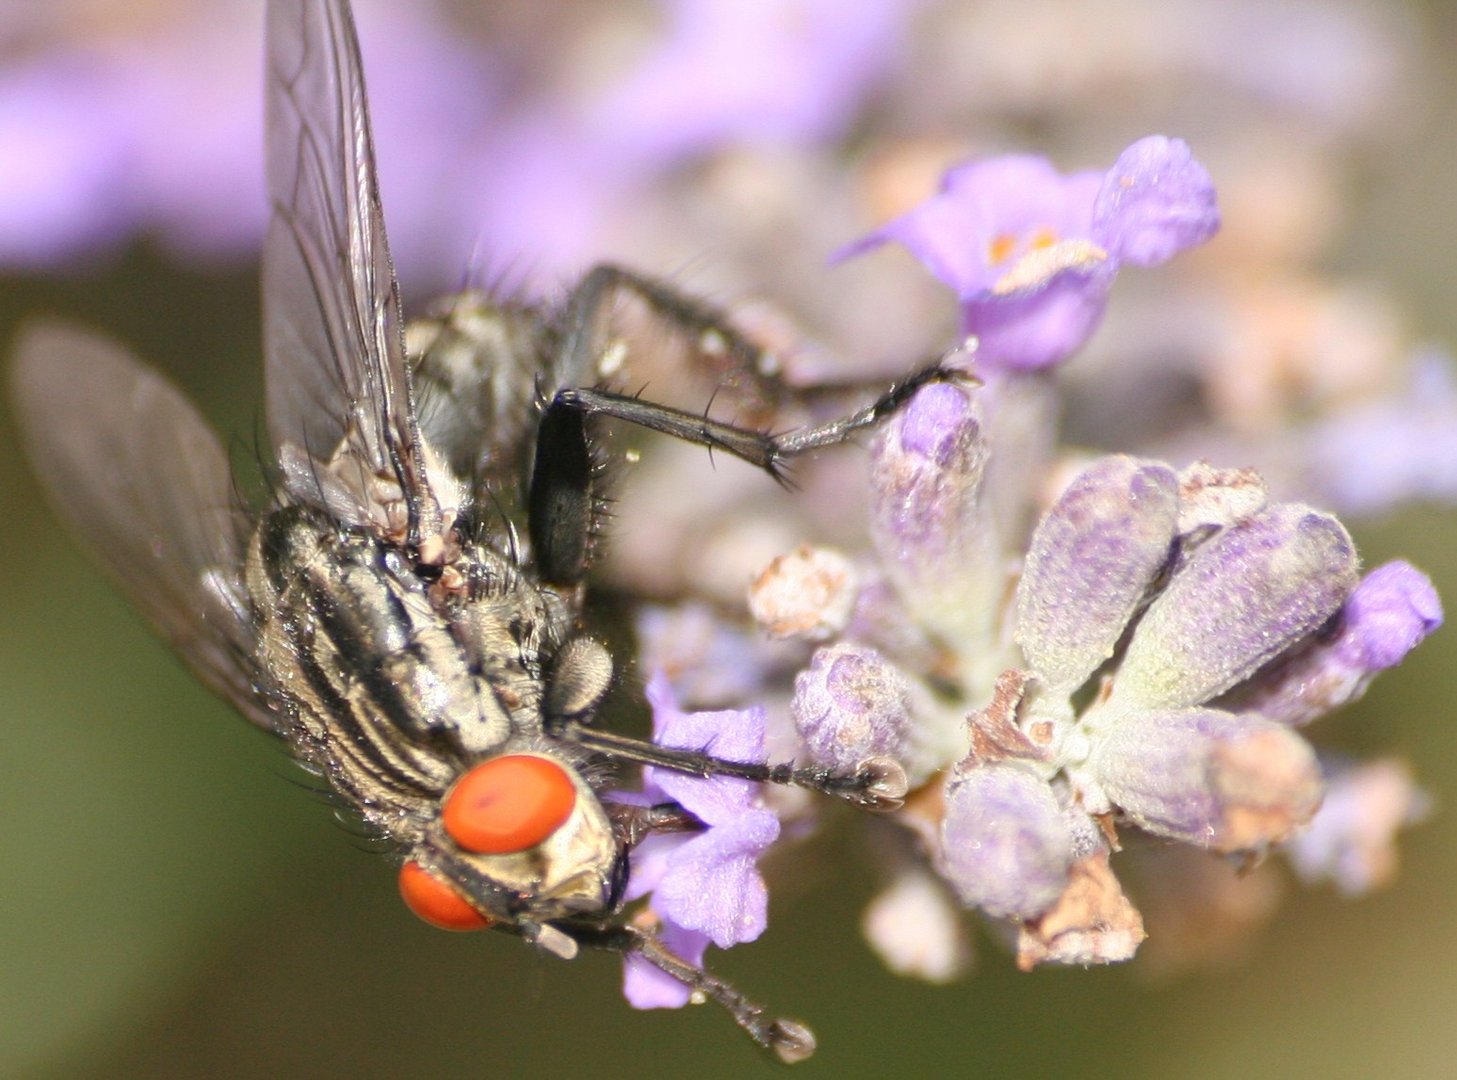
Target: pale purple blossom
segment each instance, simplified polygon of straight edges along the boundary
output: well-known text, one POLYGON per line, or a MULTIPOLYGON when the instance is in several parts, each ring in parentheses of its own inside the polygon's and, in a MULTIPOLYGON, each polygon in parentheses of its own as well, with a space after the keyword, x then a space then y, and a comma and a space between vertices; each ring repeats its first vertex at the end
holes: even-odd
POLYGON ((1122 263, 1151 267, 1211 238, 1220 225, 1212 180, 1182 140, 1152 135, 1129 146, 1106 173, 1081 172, 1062 177, 1044 158, 1011 156, 955 167, 946 174, 937 195, 842 251, 840 257, 857 254, 891 240, 903 245, 954 291, 961 306, 963 331, 978 338, 978 361, 991 368, 1038 369, 1060 362, 1082 345, 1100 323, 1111 287, 1122 263))
POLYGON ((125 184, 131 138, 127 112, 114 108, 116 74, 82 55, 66 55, 45 63, 34 62, 12 66, 0 76, 0 145, 5 146, 5 166, 0 171, 0 260, 8 264, 60 261, 91 248, 116 243, 125 235, 136 206, 125 184))
POLYGON ((1316 488, 1346 513, 1370 515, 1387 512, 1411 501, 1429 501, 1447 505, 1457 502, 1457 384, 1453 357, 1439 350, 1426 350, 1413 358, 1403 386, 1389 396, 1364 401, 1333 412, 1302 437, 1309 473, 1316 488))
MULTIPOLYGON (((650 836, 632 851, 632 867, 625 898, 630 900, 651 894, 650 908, 659 916, 670 944, 684 948, 683 958, 697 963, 708 941, 723 949, 759 937, 767 923, 767 889, 755 863, 780 834, 776 814, 762 806, 756 783, 728 777, 701 778, 666 769, 647 767, 642 793, 619 798, 641 805, 674 801, 702 821, 703 831, 650 836)), ((686 713, 678 709, 666 678, 658 674, 648 685, 646 694, 654 712, 654 741, 663 746, 704 751, 729 760, 756 762, 764 760, 765 718, 763 710, 686 713)), ((640 1007, 679 1007, 688 1000, 685 986, 681 998, 665 991, 662 978, 646 978, 650 967, 640 961, 630 961, 625 969, 625 995, 640 1007)))
POLYGON ((1417 786, 1406 763, 1391 759, 1363 763, 1345 762, 1330 767, 1326 798, 1308 829, 1285 848, 1295 872, 1307 883, 1330 881, 1346 896, 1361 896, 1392 881, 1398 864, 1395 837, 1400 830, 1425 819, 1433 810, 1433 799, 1417 786))
MULTIPOLYGON (((262 5, 199 11, 150 33, 36 52, 0 78, 0 138, 6 149, 6 167, 0 171, 0 260, 18 264, 56 262, 107 250, 143 232, 190 256, 215 261, 254 256, 268 220, 262 168, 262 5)), ((359 11, 383 194, 394 257, 412 284, 458 282, 484 224, 462 218, 462 196, 477 184, 459 168, 463 148, 481 139, 477 128, 496 97, 489 54, 466 47, 427 6, 404 14, 368 4, 359 11)))

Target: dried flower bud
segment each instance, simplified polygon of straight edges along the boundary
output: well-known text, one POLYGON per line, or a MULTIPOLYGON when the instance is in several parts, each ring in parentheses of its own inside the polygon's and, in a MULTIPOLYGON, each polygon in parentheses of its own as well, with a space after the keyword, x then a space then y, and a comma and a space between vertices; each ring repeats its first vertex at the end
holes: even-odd
POLYGON ((854 609, 859 582, 853 563, 841 553, 828 548, 803 545, 792 553, 776 558, 750 586, 748 601, 751 615, 772 639, 801 638, 813 641, 824 640, 844 630, 854 609))
POLYGON ((1181 536, 1206 528, 1224 528, 1244 522, 1264 509, 1268 503, 1268 488, 1263 478, 1252 469, 1220 469, 1201 461, 1187 467, 1179 473, 1180 497, 1178 531, 1181 536))
POLYGON ((1127 898, 1109 865, 1109 853, 1105 849, 1076 862, 1069 872, 1067 886, 1059 900, 1047 911, 1018 930, 1017 966, 1025 971, 1044 963, 1086 966, 1119 962, 1131 959, 1146 936, 1141 915, 1127 898))

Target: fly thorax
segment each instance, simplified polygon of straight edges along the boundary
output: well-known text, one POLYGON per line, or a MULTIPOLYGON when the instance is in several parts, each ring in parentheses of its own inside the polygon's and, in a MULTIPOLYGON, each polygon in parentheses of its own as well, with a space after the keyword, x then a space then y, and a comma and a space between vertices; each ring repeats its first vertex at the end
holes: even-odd
POLYGON ((539 731, 548 652, 569 630, 572 618, 561 600, 550 590, 536 584, 511 561, 493 549, 482 546, 462 547, 462 564, 457 567, 466 583, 449 607, 452 629, 472 669, 487 685, 501 707, 511 718, 515 732, 527 734, 539 731))
POLYGON ((512 721, 486 683, 475 675, 446 615, 432 603, 428 586, 399 551, 382 544, 369 532, 342 529, 314 510, 291 506, 267 515, 256 531, 249 563, 249 591, 264 618, 261 665, 288 704, 315 763, 323 765, 341 788, 366 810, 441 794, 460 771, 463 761, 500 750, 512 733, 512 721))

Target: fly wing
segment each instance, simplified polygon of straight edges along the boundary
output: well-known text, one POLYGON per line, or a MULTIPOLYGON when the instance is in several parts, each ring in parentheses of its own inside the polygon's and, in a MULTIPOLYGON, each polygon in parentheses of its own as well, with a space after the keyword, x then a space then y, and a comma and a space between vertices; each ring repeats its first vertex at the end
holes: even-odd
POLYGON ((175 388, 115 343, 73 328, 41 324, 22 336, 11 377, 22 441, 58 515, 88 543, 146 617, 206 684, 233 702, 254 724, 276 731, 279 720, 253 692, 254 634, 241 572, 247 520, 235 499, 227 457, 213 432, 175 388))
MULTIPOLYGON (((266 84, 267 177, 272 216, 263 254, 262 278, 268 427, 288 477, 286 446, 315 460, 327 460, 343 447, 364 491, 371 476, 394 477, 413 506, 428 492, 418 452, 398 293, 383 222, 357 38, 349 8, 340 0, 271 0, 268 6, 266 84)), ((291 482, 291 494, 306 501, 323 502, 322 494, 291 482)))

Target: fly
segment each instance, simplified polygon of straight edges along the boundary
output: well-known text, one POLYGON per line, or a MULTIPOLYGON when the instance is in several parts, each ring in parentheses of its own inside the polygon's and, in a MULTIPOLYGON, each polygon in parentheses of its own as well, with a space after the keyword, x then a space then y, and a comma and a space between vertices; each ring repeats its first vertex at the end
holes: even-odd
POLYGON ((294 756, 399 853, 401 890, 412 909, 436 926, 501 928, 566 959, 584 945, 636 954, 724 1006, 754 1039, 787 1061, 808 1055, 814 1039, 800 1023, 772 1018, 716 977, 682 960, 620 914, 629 851, 648 832, 700 827, 682 808, 613 806, 599 796, 615 765, 636 764, 810 787, 873 808, 896 806, 906 784, 897 763, 873 758, 848 775, 789 764, 745 763, 659 746, 595 728, 593 718, 614 680, 614 659, 583 627, 583 592, 602 504, 592 430, 601 418, 636 424, 737 456, 775 475, 790 457, 842 442, 900 408, 921 385, 960 376, 933 365, 845 419, 774 436, 615 393, 604 382, 608 350, 599 325, 613 304, 628 295, 696 346, 699 358, 757 371, 762 354, 709 307, 619 266, 595 267, 553 308, 458 299, 445 309, 478 316, 471 334, 437 321, 412 328, 410 354, 381 211, 357 39, 346 0, 270 0, 267 13, 267 177, 272 213, 262 267, 267 431, 274 456, 274 492, 263 507, 241 506, 221 443, 179 391, 116 345, 73 328, 37 327, 21 343, 12 381, 32 464, 61 514, 95 549, 137 606, 197 674, 255 724, 285 740, 294 756))

